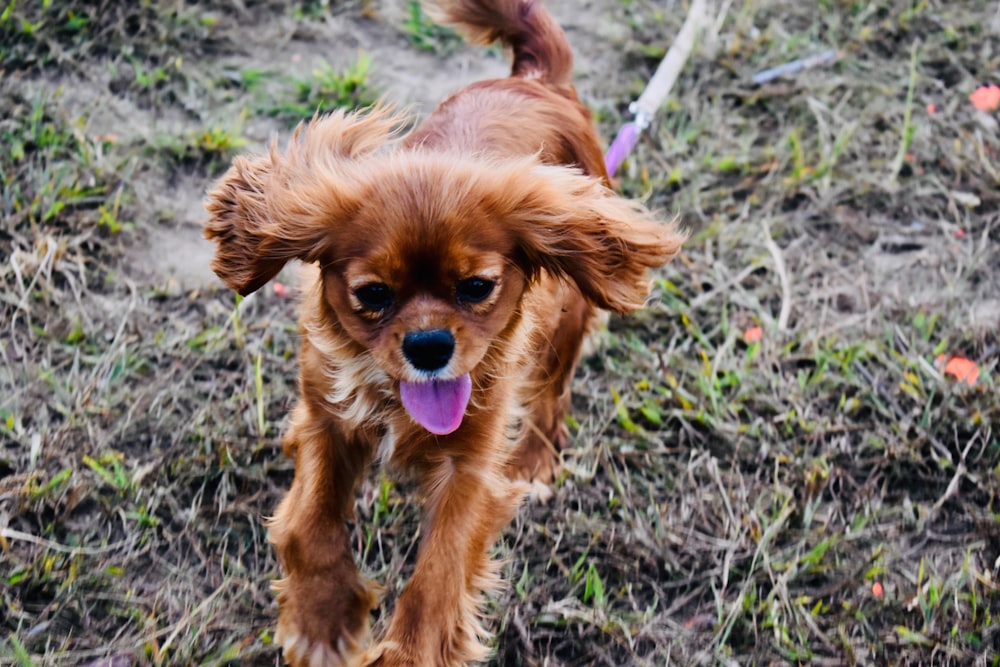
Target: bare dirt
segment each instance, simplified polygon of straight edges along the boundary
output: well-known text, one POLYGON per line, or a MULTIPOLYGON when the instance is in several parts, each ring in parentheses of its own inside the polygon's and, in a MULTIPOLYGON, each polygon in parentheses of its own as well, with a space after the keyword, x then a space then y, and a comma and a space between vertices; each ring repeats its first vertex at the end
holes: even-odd
MULTIPOLYGON (((315 24, 304 35, 301 23, 287 16, 266 17, 267 23, 255 22, 252 29, 239 32, 240 54, 223 54, 216 61, 199 63, 207 70, 230 71, 261 69, 305 79, 323 62, 338 70, 348 67, 359 52, 375 55, 370 82, 383 98, 420 116, 429 112, 450 93, 471 82, 506 76, 510 67, 502 52, 459 47, 445 59, 438 54, 416 51, 399 30, 410 12, 406 3, 383 3, 360 18, 349 12, 315 24)), ((138 280, 148 285, 172 281, 186 289, 217 284, 208 267, 212 249, 202 238, 201 227, 204 216, 200 201, 207 185, 202 179, 182 178, 174 182, 149 181, 140 185, 139 198, 144 204, 143 217, 163 220, 164 224, 150 228, 142 246, 134 248, 128 261, 138 280)), ((616 85, 623 59, 620 51, 603 47, 609 37, 622 39, 624 31, 613 19, 610 2, 552 2, 551 8, 575 43, 591 48, 575 51, 578 87, 587 99, 599 99, 601 85, 616 85)), ((87 130, 100 134, 116 128, 136 128, 139 132, 181 134, 185 130, 185 119, 164 119, 158 109, 145 109, 126 100, 107 98, 107 82, 84 79, 71 83, 77 102, 96 120, 87 130)), ((263 151, 274 137, 287 141, 287 124, 254 118, 244 129, 248 150, 263 151)), ((208 117, 231 118, 241 113, 236 104, 226 108, 207 111, 208 117)))
MULTIPOLYGON (((683 255, 660 274, 648 309, 629 319, 612 318, 597 350, 583 361, 574 384, 573 445, 549 503, 526 506, 497 549, 511 587, 489 605, 496 633, 494 665, 995 664, 1000 650, 1000 398, 996 378, 1000 347, 1000 115, 971 107, 969 93, 1000 78, 1000 11, 994 2, 835 1, 810 4, 763 0, 713 5, 715 17, 655 123, 618 176, 617 188, 681 218, 693 233, 683 255), (832 48, 838 62, 753 86, 754 72, 832 48), (946 372, 950 357, 975 365, 972 383, 946 372)), ((212 249, 201 237, 203 194, 237 152, 261 150, 302 118, 282 109, 319 80, 323 65, 342 73, 364 53, 372 58, 364 95, 382 95, 420 115, 464 82, 505 74, 504 56, 441 37, 436 50, 419 49, 406 26, 412 6, 397 0, 280 3, 267 0, 145 3, 83 2, 13 3, 0 11, 0 573, 0 665, 275 664, 273 579, 280 574, 263 524, 293 477, 279 444, 296 382, 294 304, 268 288, 238 305, 208 269, 212 249)), ((577 86, 609 141, 684 20, 688 4, 677 0, 549 0, 575 49, 577 86)), ((365 573, 387 585, 386 602, 372 619, 378 629, 412 566, 417 511, 403 488, 375 470, 359 492, 353 535, 365 573)))

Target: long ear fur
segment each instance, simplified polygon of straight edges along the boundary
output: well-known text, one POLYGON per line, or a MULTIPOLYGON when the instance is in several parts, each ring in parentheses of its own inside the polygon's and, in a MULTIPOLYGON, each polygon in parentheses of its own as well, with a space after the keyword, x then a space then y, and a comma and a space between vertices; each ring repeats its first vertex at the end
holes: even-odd
POLYGON ((515 177, 521 187, 506 184, 507 192, 520 194, 509 215, 516 232, 529 273, 534 274, 540 269, 572 279, 587 299, 599 307, 622 313, 642 308, 650 290, 649 269, 664 265, 678 253, 687 235, 677 229, 676 221, 658 221, 644 206, 615 195, 596 180, 564 167, 534 166, 515 177))
POLYGON ((273 278, 290 259, 316 261, 335 241, 333 233, 338 223, 349 217, 358 204, 355 184, 348 169, 352 161, 374 151, 391 140, 404 120, 385 106, 378 106, 365 113, 347 114, 342 111, 312 120, 307 127, 298 126, 284 154, 273 141, 268 155, 237 157, 228 171, 209 193, 205 206, 209 216, 205 226, 205 236, 218 244, 211 267, 229 287, 244 295, 254 292, 273 278))

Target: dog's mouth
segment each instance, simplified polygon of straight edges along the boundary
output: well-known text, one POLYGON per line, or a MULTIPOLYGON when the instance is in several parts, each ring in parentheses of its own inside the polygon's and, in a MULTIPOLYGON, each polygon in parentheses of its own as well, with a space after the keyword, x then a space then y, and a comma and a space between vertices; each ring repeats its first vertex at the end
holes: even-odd
POLYGON ((458 429, 461 423, 471 396, 472 382, 469 374, 465 374, 457 378, 446 380, 434 379, 418 382, 400 381, 400 395, 404 407, 413 419, 430 432, 439 435, 446 435, 458 429))

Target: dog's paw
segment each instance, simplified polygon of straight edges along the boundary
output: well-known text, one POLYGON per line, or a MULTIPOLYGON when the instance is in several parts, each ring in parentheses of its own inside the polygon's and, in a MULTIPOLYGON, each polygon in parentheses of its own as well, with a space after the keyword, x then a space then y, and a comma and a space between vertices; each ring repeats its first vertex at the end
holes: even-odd
POLYGON ((546 503, 553 495, 552 487, 562 470, 562 462, 558 452, 543 443, 538 439, 529 438, 522 444, 508 473, 510 479, 524 482, 530 487, 528 494, 531 500, 546 503))
POLYGON ((369 639, 368 612, 374 604, 376 588, 358 577, 354 587, 331 588, 329 578, 319 582, 312 579, 287 578, 274 583, 273 587, 278 595, 279 613, 275 642, 282 648, 285 661, 295 667, 356 667, 369 639))
POLYGON ((407 655, 402 651, 400 646, 397 642, 391 641, 384 641, 366 650, 360 657, 359 662, 360 667, 411 667, 416 664, 412 656, 407 655))
POLYGON ((355 667, 363 663, 359 663, 360 652, 355 648, 355 642, 343 637, 338 641, 338 646, 334 648, 324 641, 317 642, 286 627, 280 622, 275 636, 275 641, 282 649, 285 662, 295 667, 355 667))
POLYGON ((542 505, 548 504, 554 495, 554 490, 551 484, 536 479, 531 482, 529 491, 526 495, 530 502, 542 505))

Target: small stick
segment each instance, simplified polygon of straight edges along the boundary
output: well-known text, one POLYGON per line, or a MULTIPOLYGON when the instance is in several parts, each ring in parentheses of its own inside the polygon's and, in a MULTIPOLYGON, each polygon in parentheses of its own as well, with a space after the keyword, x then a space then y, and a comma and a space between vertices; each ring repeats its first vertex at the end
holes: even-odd
POLYGON ((759 72, 752 77, 752 82, 757 85, 766 83, 780 77, 797 73, 805 69, 807 69, 838 60, 841 54, 836 50, 831 49, 814 55, 794 60, 759 72))

